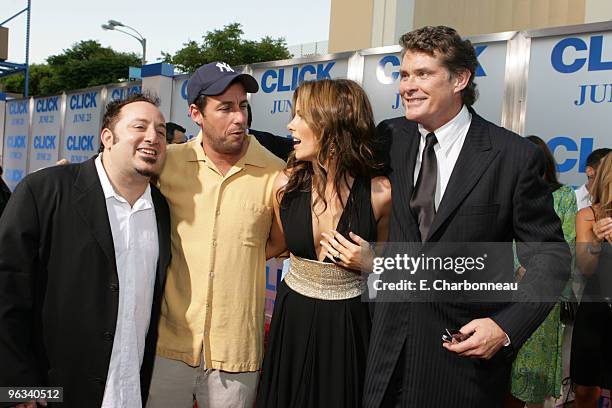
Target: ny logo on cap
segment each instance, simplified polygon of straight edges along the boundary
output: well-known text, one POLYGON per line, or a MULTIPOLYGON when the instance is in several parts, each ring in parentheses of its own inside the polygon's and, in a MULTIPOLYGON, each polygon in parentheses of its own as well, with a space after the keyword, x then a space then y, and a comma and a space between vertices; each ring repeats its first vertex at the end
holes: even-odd
POLYGON ((234 71, 231 67, 231 66, 224 62, 219 62, 216 64, 216 68, 217 66, 222 73, 225 69, 226 72, 234 72, 234 71))

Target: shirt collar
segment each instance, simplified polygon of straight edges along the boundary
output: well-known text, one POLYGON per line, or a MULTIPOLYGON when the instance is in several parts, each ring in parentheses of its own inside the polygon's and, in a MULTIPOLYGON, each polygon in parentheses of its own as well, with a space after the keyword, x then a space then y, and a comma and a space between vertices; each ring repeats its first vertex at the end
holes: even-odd
MULTIPOLYGON (((102 159, 102 152, 95 158, 95 164, 98 176, 104 193, 105 199, 113 198, 121 202, 128 203, 119 193, 117 193, 114 189, 103 166, 102 159)), ((150 185, 148 184, 144 193, 136 202, 133 207, 135 209, 148 209, 153 207, 150 185)))
MULTIPOLYGON (((268 165, 269 160, 264 149, 257 140, 256 138, 249 134, 246 135, 249 144, 245 155, 239 159, 235 166, 240 167, 244 167, 244 164, 264 168, 268 165)), ((188 142, 189 148, 193 151, 193 155, 187 160, 192 162, 194 156, 196 161, 202 161, 206 162, 209 161, 202 147, 202 137, 203 139, 202 131, 200 131, 194 142, 188 142)))
MULTIPOLYGON (((454 142, 458 140, 461 136, 462 132, 468 128, 471 122, 471 114, 464 104, 458 114, 448 122, 434 131, 437 140, 440 147, 443 151, 450 149, 454 142)), ((430 132, 424 128, 421 124, 418 124, 418 129, 423 140, 430 132)))

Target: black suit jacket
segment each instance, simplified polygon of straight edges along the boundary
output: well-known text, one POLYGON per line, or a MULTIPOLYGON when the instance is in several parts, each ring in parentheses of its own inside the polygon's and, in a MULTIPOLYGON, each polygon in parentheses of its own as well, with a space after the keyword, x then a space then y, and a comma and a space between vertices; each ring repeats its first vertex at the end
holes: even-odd
MULTIPOLYGON (((96 407, 101 405, 109 366, 118 311, 119 286, 113 241, 103 192, 93 158, 83 163, 52 167, 30 174, 17 186, 0 220, 0 386, 60 386, 64 388, 64 407, 96 407)), ((159 254, 150 323, 146 341, 144 361, 141 370, 141 385, 143 397, 147 395, 153 363, 161 298, 170 252, 169 233, 170 229, 168 205, 158 189, 150 186, 155 209, 159 241, 159 254)))
MULTIPOLYGON (((428 302, 418 303, 396 302, 379 302, 375 308, 364 392, 364 407, 396 406, 415 407, 501 407, 506 390, 513 356, 547 315, 552 303, 468 303, 428 302), (510 336, 512 346, 502 349, 489 361, 463 358, 444 350, 440 337, 445 328, 458 329, 475 318, 490 317, 510 336)), ((463 146, 429 232, 425 246, 440 242, 509 242, 503 255, 512 260, 511 241, 534 242, 557 242, 557 251, 540 250, 537 254, 519 253, 520 260, 531 265, 527 269, 539 286, 519 285, 519 292, 537 290, 553 299, 561 293, 563 284, 569 277, 570 252, 564 242, 559 218, 554 211, 552 196, 543 180, 544 157, 537 147, 514 133, 490 123, 471 111, 472 121, 463 146)), ((414 184, 413 175, 419 144, 418 124, 402 117, 383 121, 378 127, 381 137, 389 142, 390 178, 393 190, 389 242, 421 242, 417 218, 408 207, 414 184)))
POLYGON ((289 154, 293 149, 293 143, 291 139, 286 138, 279 136, 277 136, 271 133, 252 129, 249 129, 248 133, 252 134, 257 139, 259 143, 276 156, 287 162, 289 154))

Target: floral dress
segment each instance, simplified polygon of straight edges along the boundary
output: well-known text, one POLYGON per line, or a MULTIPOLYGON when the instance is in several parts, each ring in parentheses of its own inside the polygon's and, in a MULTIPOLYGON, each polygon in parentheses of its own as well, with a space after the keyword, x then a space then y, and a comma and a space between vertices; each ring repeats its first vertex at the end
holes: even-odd
MULTIPOLYGON (((562 359, 561 355, 563 326, 560 320, 560 305, 557 303, 540 327, 536 330, 519 351, 512 368, 511 381, 511 395, 527 403, 542 403, 548 396, 559 397, 562 377, 562 359)), ((577 209, 576 197, 573 189, 567 186, 563 186, 553 192, 555 211, 560 218, 565 239, 573 250, 576 238, 575 221, 577 209)), ((566 289, 572 287, 570 283, 566 289)))

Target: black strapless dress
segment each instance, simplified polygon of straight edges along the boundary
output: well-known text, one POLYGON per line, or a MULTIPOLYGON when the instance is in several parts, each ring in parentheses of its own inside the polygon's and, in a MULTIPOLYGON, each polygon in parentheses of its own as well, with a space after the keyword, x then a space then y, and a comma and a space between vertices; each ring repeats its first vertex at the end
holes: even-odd
MULTIPOLYGON (((339 300, 325 300, 302 295, 287 285, 286 278, 278 287, 271 324, 268 349, 265 355, 256 406, 262 408, 325 408, 360 407, 361 403, 371 322, 368 304, 362 301, 360 296, 339 300)), ((281 204, 281 218, 287 244, 292 255, 308 260, 317 260, 312 229, 311 192, 294 192, 285 195, 281 204)), ((376 224, 371 205, 371 182, 369 178, 356 178, 349 194, 346 205, 336 229, 347 238, 350 231, 371 242, 376 241, 376 224)))
POLYGON ((610 346, 612 337, 612 244, 604 242, 599 257, 598 266, 594 274, 587 279, 586 286, 575 319, 572 337, 570 360, 570 376, 575 384, 587 386, 597 386, 607 389, 612 389, 612 350, 610 346))

